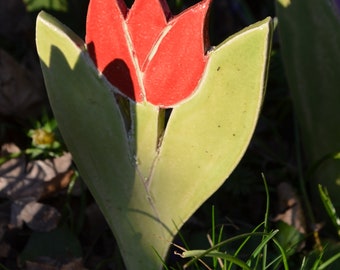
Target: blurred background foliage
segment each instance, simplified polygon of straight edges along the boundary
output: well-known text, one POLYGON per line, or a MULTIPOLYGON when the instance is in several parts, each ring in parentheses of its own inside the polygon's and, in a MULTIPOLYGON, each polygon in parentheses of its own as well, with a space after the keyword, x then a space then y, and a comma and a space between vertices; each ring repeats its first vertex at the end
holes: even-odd
MULTIPOLYGON (((292 83, 288 84, 287 76, 287 68, 296 68, 283 63, 282 55, 287 56, 282 50, 281 38, 276 30, 273 41, 273 49, 270 62, 267 92, 257 129, 247 152, 239 165, 225 184, 202 206, 182 229, 181 234, 191 248, 206 248, 210 245, 206 238, 206 234, 211 232, 211 205, 215 206, 215 223, 217 227, 224 226, 223 239, 250 230, 263 221, 265 211, 266 195, 261 173, 265 175, 269 186, 270 198, 270 227, 281 229, 278 239, 284 247, 291 248, 290 259, 291 269, 297 269, 305 255, 309 260, 305 269, 310 269, 313 258, 318 258, 322 247, 327 247, 323 253, 324 259, 340 252, 338 231, 332 225, 337 219, 331 219, 325 215, 326 211, 320 201, 310 206, 313 216, 313 221, 308 214, 306 203, 311 203, 310 196, 316 199, 319 195, 310 191, 318 188, 316 182, 301 182, 301 176, 308 175, 308 169, 312 167, 304 153, 308 145, 301 145, 301 138, 296 113, 296 105, 293 101, 291 91, 292 83), (296 223, 288 224, 282 220, 289 211, 296 208, 287 205, 287 198, 294 198, 300 216, 295 217, 304 230, 301 234, 301 227, 296 227, 296 223), (300 242, 298 246, 291 243, 296 240, 300 242), (287 184, 286 188, 282 188, 282 183, 287 184)), ((27 132, 33 129, 46 112, 53 119, 47 100, 35 47, 34 27, 36 16, 40 10, 46 10, 77 33, 80 37, 85 37, 85 25, 88 0, 8 0, 0 2, 0 146, 12 141, 22 149, 30 149, 32 142, 27 132), (9 72, 16 75, 6 77, 9 72)), ((62 216, 61 222, 62 228, 57 231, 62 246, 71 233, 77 256, 83 256, 83 260, 89 269, 123 269, 110 230, 103 223, 100 213, 93 210, 92 200, 86 189, 82 187, 81 196, 72 196, 68 192, 44 200, 60 209, 62 216), (94 211, 97 224, 87 221, 87 213, 94 211), (86 228, 88 233, 82 232, 82 228, 86 228), (79 242, 83 250, 79 252, 79 242)), ((214 0, 211 11, 209 32, 212 45, 216 45, 230 35, 250 24, 269 16, 276 17, 275 0, 214 0)), ((12 250, 11 256, 4 258, 0 256, 0 262, 6 267, 15 265, 16 258, 22 251, 26 260, 30 255, 26 248, 38 245, 36 239, 40 239, 35 231, 32 238, 30 229, 24 228, 4 235, 12 250)), ((177 14, 199 0, 168 0, 172 13, 177 14)), ((169 264, 176 266, 181 263, 181 258, 170 253, 169 264)), ((8 198, 0 198, 1 207, 8 202, 8 198)), ((334 58, 335 63, 340 67, 339 58, 334 58)), ((183 241, 178 237, 177 244, 184 245, 183 241)), ((330 194, 338 194, 339 190, 333 189, 330 194)), ((330 269, 339 269, 339 265, 335 264, 330 269)), ((315 39, 321 47, 324 41, 315 39)), ((134 0, 126 0, 130 6, 134 0)), ((337 121, 332 125, 339 129, 337 121)), ((334 196, 329 199, 340 199, 334 196)), ((339 87, 333 90, 339 92, 339 87)), ((52 238, 57 234, 53 232, 52 238)), ((44 247, 38 246, 43 251, 44 247)))

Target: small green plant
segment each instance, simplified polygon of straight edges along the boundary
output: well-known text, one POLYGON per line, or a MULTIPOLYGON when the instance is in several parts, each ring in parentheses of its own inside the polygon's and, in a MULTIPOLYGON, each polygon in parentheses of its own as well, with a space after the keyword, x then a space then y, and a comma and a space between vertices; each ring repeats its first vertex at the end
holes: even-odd
POLYGON ((68 10, 68 0, 56 0, 52 1, 38 0, 23 0, 25 4, 28 11, 35 11, 44 9, 56 11, 65 12, 68 10))
POLYGON ((31 146, 25 150, 25 154, 29 155, 32 159, 41 158, 48 158, 60 156, 64 151, 64 149, 60 139, 58 136, 57 122, 56 122, 55 118, 51 118, 45 113, 40 121, 37 120, 34 125, 34 128, 30 129, 27 134, 31 139, 31 146))
POLYGON ((48 116, 47 113, 43 113, 41 119, 32 121, 33 127, 27 131, 27 135, 30 139, 30 146, 20 151, 13 153, 8 154, 0 157, 0 165, 13 158, 21 157, 19 156, 23 155, 27 155, 29 159, 41 159, 52 158, 57 157, 62 155, 66 150, 58 131, 56 119, 48 116))

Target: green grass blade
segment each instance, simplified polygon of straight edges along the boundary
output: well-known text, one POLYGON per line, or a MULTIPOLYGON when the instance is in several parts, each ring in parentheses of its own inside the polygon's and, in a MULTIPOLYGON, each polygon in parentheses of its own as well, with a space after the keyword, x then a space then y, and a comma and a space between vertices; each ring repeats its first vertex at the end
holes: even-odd
POLYGON ((249 263, 252 258, 256 258, 259 254, 261 251, 267 244, 279 231, 280 230, 275 230, 272 232, 268 234, 270 235, 266 235, 259 245, 256 248, 251 255, 249 260, 248 261, 249 263))
MULTIPOLYGON (((215 244, 216 237, 215 232, 215 209, 213 205, 212 208, 212 213, 211 217, 212 221, 211 219, 212 226, 211 224, 212 227, 212 231, 211 236, 212 246, 216 245, 215 244)), ((213 266, 215 270, 217 265, 218 263, 218 262, 216 258, 217 257, 213 257, 213 266)), ((217 250, 218 252, 218 249, 217 250)))
MULTIPOLYGON (((264 225, 264 232, 267 233, 268 231, 268 222, 270 203, 270 198, 269 191, 266 179, 263 173, 262 176, 265 188, 266 196, 266 207, 264 225)), ((267 259, 267 245, 265 245, 263 251, 262 268, 264 269, 266 265, 267 259)))
MULTIPOLYGON (((187 267, 189 266, 198 260, 203 257, 207 254, 218 249, 219 248, 223 246, 231 243, 235 241, 242 240, 240 239, 246 238, 250 236, 262 236, 265 234, 262 232, 254 232, 250 233, 247 233, 238 235, 230 238, 217 244, 214 246, 206 250, 198 256, 199 257, 194 258, 184 265, 187 267)), ((182 256, 185 257, 188 251, 182 253, 182 256)), ((232 256, 236 257, 235 255, 232 256)))
POLYGON ((327 267, 337 260, 340 259, 340 253, 337 254, 333 256, 329 259, 320 265, 317 269, 320 270, 326 269, 326 267, 327 267))
MULTIPOLYGON (((289 270, 287 255, 285 251, 278 241, 274 238, 273 237, 273 241, 278 248, 281 254, 282 255, 277 258, 282 259, 283 265, 285 270, 289 270)), ((265 268, 268 269, 270 265, 271 264, 267 264, 269 265, 265 268)), ((274 269, 276 269, 275 267, 274 269)))
MULTIPOLYGON (((252 235, 249 235, 241 244, 236 251, 235 250, 234 256, 236 256, 240 253, 242 249, 250 239, 252 235)), ((263 222, 261 223, 257 226, 255 228, 252 232, 253 233, 257 231, 264 223, 263 222)), ((230 270, 232 266, 232 264, 230 264, 228 268, 228 270, 230 270)))
POLYGON ((321 199, 326 210, 333 224, 337 231, 339 238, 340 236, 340 219, 338 215, 337 214, 336 210, 328 193, 328 189, 319 184, 318 186, 321 199))
MULTIPOLYGON (((198 258, 207 257, 220 258, 242 267, 242 269, 251 270, 247 264, 243 261, 232 255, 216 251, 212 251, 208 253, 206 253, 206 250, 190 250, 192 251, 187 251, 183 253, 183 257, 185 258, 190 257, 200 257, 198 258)), ((184 268, 188 267, 190 265, 186 265, 184 268)))

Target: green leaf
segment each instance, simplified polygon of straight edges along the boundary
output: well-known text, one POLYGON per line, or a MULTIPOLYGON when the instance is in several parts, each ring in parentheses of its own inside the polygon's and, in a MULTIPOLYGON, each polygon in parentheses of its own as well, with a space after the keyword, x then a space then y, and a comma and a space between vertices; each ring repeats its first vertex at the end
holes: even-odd
POLYGON ((277 234, 277 240, 285 251, 287 252, 287 256, 293 255, 299 247, 303 242, 304 238, 305 238, 303 234, 302 234, 293 226, 281 221, 280 220, 277 224, 277 228, 281 231, 277 234))
POLYGON ((265 19, 264 21, 257 23, 230 38, 210 52, 208 65, 201 80, 201 84, 192 98, 174 108, 166 128, 163 140, 151 179, 151 193, 154 198, 162 198, 156 201, 156 206, 163 214, 160 218, 170 225, 174 223, 181 226, 207 198, 217 190, 237 165, 244 153, 252 136, 257 121, 263 98, 263 92, 266 82, 266 71, 271 35, 271 19, 265 19))
MULTIPOLYGON (((283 60, 292 96, 294 108, 300 128, 303 146, 310 166, 328 154, 340 150, 340 130, 339 126, 340 116, 338 109, 340 97, 340 52, 339 48, 340 40, 340 23, 338 9, 328 1, 312 0, 277 0, 276 4, 279 23, 278 26, 280 35, 283 60)), ((327 187, 334 200, 335 207, 340 210, 340 199, 339 195, 340 183, 339 179, 340 171, 340 162, 336 160, 327 160, 320 169, 315 176, 312 186, 316 199, 318 196, 317 183, 327 187)))
POLYGON ((49 232, 34 232, 30 237, 23 251, 20 256, 20 260, 25 261, 27 260, 32 261, 40 257, 48 257, 57 259, 60 258, 78 258, 82 256, 81 246, 77 238, 68 229, 64 228, 59 228, 49 232))

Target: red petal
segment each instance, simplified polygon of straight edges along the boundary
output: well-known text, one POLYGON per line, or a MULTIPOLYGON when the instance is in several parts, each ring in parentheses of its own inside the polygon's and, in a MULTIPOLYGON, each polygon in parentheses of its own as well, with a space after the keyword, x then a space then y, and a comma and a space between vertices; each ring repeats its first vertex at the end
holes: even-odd
POLYGON ((212 0, 205 0, 188 9, 169 22, 169 26, 165 28, 159 40, 150 55, 144 73, 144 84, 146 91, 146 98, 150 103, 164 107, 168 107, 181 101, 191 95, 197 86, 202 75, 207 60, 205 54, 207 44, 206 33, 206 15, 212 0))
POLYGON ((126 29, 125 19, 128 10, 123 0, 91 0, 89 5, 87 18, 86 33, 86 42, 88 45, 89 54, 96 64, 98 69, 107 77, 110 82, 128 96, 138 102, 143 100, 142 93, 131 54, 132 50, 126 38, 124 29, 126 29))
POLYGON ((171 15, 165 0, 136 0, 129 13, 124 0, 91 0, 90 2, 87 20, 87 32, 86 41, 90 55, 94 60, 99 70, 103 72, 110 82, 117 87, 125 94, 138 102, 147 99, 150 103, 164 107, 168 107, 177 103, 190 96, 197 86, 203 72, 206 62, 205 52, 207 43, 205 37, 206 15, 212 0, 204 0, 184 12, 167 23, 167 21, 171 15))
POLYGON ((166 1, 164 0, 135 0, 134 4, 128 14, 127 21, 129 31, 139 64, 140 68, 142 66, 150 50, 157 39, 160 33, 164 28, 167 24, 167 20, 171 17, 171 13, 166 1))

